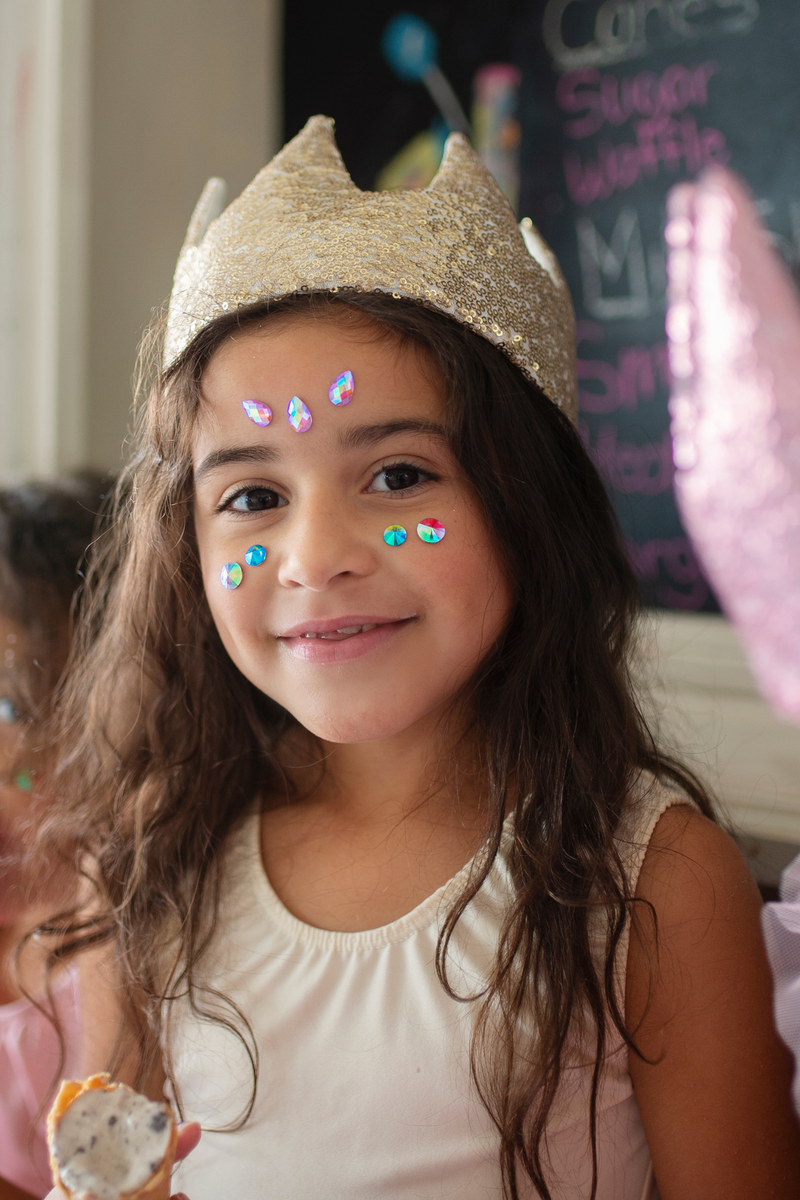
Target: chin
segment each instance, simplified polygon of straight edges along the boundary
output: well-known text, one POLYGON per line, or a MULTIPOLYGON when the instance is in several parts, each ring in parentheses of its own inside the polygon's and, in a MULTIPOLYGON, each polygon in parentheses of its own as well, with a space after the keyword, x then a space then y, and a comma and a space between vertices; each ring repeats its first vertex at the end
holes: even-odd
POLYGON ((374 706, 365 709, 361 712, 346 709, 344 705, 337 705, 327 709, 315 709, 310 711, 307 707, 288 707, 297 721, 313 735, 327 742, 338 744, 354 744, 378 741, 401 735, 426 716, 428 710, 421 711, 416 705, 414 711, 394 705, 392 711, 381 710, 374 706))

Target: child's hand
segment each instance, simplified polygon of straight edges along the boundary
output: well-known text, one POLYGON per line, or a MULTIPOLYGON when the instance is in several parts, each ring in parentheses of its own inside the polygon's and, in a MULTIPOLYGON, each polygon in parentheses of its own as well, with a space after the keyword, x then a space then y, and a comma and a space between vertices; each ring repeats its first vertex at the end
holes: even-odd
MULTIPOLYGON (((179 1126, 176 1154, 176 1161, 183 1159, 196 1147, 200 1140, 201 1128, 198 1122, 188 1122, 179 1126)), ((64 1193, 58 1188, 54 1188, 46 1195, 45 1200, 64 1200, 64 1193)), ((182 1192, 171 1197, 170 1200, 190 1200, 182 1192)))

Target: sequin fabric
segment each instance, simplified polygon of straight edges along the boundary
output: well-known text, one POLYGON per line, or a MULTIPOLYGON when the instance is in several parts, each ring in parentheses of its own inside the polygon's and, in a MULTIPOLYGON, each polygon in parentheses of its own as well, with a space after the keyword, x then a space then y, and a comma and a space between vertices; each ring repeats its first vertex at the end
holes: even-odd
POLYGON ((667 321, 673 384, 671 408, 677 496, 683 520, 724 608, 741 634, 752 669, 768 701, 781 715, 800 721, 800 301, 784 266, 770 247, 749 195, 735 177, 719 169, 696 185, 681 185, 669 195, 667 233, 670 300, 667 321))
POLYGON ((451 134, 436 179, 423 191, 363 192, 353 184, 339 155, 330 118, 315 116, 220 216, 223 183, 212 179, 198 202, 176 270, 165 337, 164 366, 170 366, 206 324, 238 307, 299 292, 371 291, 420 302, 465 324, 504 351, 573 420, 576 412, 574 315, 568 289, 554 257, 529 221, 521 231, 506 199, 463 135, 451 134))

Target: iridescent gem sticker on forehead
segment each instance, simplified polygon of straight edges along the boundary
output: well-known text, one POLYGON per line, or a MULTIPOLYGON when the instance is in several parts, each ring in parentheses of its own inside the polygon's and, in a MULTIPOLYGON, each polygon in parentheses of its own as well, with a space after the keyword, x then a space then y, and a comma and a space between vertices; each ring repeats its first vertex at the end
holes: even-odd
POLYGON ((406 529, 399 525, 390 525, 385 530, 383 534, 383 538, 386 544, 390 546, 400 546, 406 541, 407 535, 406 529))
POLYGON ((223 565, 220 575, 220 581, 223 587, 229 590, 235 589, 241 584, 243 577, 243 572, 240 564, 234 562, 223 565))
POLYGON ((271 423, 273 415, 269 406, 264 402, 257 400, 243 400, 241 404, 248 418, 255 424, 260 427, 266 427, 271 423))
POLYGON ((296 432, 301 433, 308 431, 312 424, 312 416, 310 411, 304 402, 299 397, 294 396, 287 406, 287 415, 290 425, 296 432))
POLYGON ((352 372, 346 369, 334 382, 329 389, 329 396, 331 403, 337 406, 348 404, 353 395, 354 389, 354 384, 352 372))
POLYGON ((443 524, 435 518, 426 518, 417 524, 417 533, 421 540, 431 544, 435 544, 439 542, 444 538, 446 530, 443 524))

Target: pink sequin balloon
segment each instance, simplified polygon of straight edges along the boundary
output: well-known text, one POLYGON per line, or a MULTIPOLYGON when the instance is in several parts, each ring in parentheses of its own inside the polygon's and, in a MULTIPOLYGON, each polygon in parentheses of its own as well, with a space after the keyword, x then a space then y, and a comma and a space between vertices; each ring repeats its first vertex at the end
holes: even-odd
POLYGON ((777 712, 800 723, 800 301, 788 273, 771 247, 745 186, 731 173, 716 168, 695 184, 678 185, 669 196, 667 225, 669 296, 667 323, 673 384, 671 403, 677 497, 683 520, 723 606, 737 628, 762 691, 777 712))

